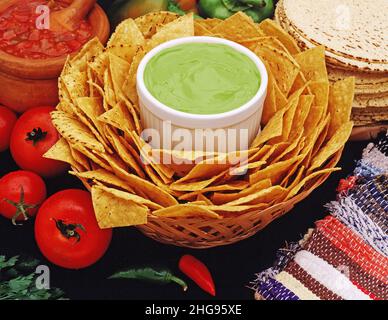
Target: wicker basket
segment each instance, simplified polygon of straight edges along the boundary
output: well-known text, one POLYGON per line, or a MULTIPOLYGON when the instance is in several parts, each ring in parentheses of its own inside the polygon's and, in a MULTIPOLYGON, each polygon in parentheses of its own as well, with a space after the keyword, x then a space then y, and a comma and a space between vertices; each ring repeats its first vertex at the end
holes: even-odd
MULTIPOLYGON (((157 241, 168 244, 185 247, 196 248, 209 248, 218 246, 231 244, 240 241, 249 237, 265 227, 274 220, 288 212, 293 208, 295 204, 301 201, 308 196, 315 189, 319 186, 331 175, 325 171, 316 176, 310 180, 299 190, 300 184, 295 192, 300 191, 290 199, 278 204, 280 198, 274 198, 271 204, 268 200, 264 201, 265 209, 258 210, 256 206, 254 211, 244 211, 244 213, 234 212, 234 214, 217 214, 215 210, 212 218, 208 217, 199 216, 191 218, 184 217, 174 218, 161 217, 162 214, 153 208, 148 210, 143 216, 147 215, 147 223, 143 225, 138 225, 137 228, 147 236, 157 241), (215 220, 215 216, 221 218, 215 220), (266 205, 272 205, 269 207, 266 205)), ((69 163, 80 170, 97 170, 101 168, 105 170, 110 169, 109 172, 114 174, 125 182, 125 174, 120 176, 120 170, 114 170, 116 165, 119 167, 114 157, 110 155, 108 149, 103 146, 99 147, 99 143, 95 133, 100 129, 100 135, 105 135, 106 140, 105 143, 111 145, 113 151, 116 151, 117 158, 124 157, 123 149, 127 148, 129 153, 136 153, 136 158, 140 161, 141 151, 141 143, 136 142, 135 135, 137 135, 137 139, 140 140, 138 136, 141 130, 134 125, 129 129, 124 125, 117 123, 111 119, 102 121, 105 124, 100 128, 94 128, 93 120, 90 122, 87 118, 83 116, 83 112, 88 108, 78 110, 76 105, 73 105, 73 109, 68 110, 70 102, 72 98, 69 93, 73 87, 72 82, 70 82, 70 89, 64 91, 62 87, 66 87, 66 83, 61 81, 62 77, 67 75, 66 72, 70 72, 72 61, 69 61, 69 68, 65 67, 64 72, 60 79, 61 102, 65 102, 58 105, 58 111, 53 112, 52 117, 53 123, 61 134, 68 145, 69 153, 68 157, 64 161, 70 161, 69 163), (78 161, 73 159, 72 148, 81 153, 86 158, 78 161), (121 148, 117 142, 121 138, 127 143, 133 144, 130 149, 125 143, 121 148), (72 133, 77 131, 84 132, 85 139, 78 136, 72 133), (82 116, 78 119, 72 113, 72 111, 82 116), (112 132, 116 134, 117 141, 113 138, 112 132), (95 157, 100 153, 101 159, 95 157), (123 155, 120 156, 120 149, 123 155), (79 167, 75 164, 79 163, 79 167)), ((97 96, 101 95, 107 106, 99 106, 106 109, 103 112, 109 112, 118 105, 122 104, 122 103, 128 107, 126 112, 122 111, 123 115, 127 114, 132 117, 133 123, 140 123, 140 115, 131 103, 126 100, 137 100, 132 97, 124 97, 124 91, 118 94, 119 104, 115 101, 110 101, 105 95, 100 92, 104 90, 96 83, 97 91, 97 96)), ((328 115, 323 114, 317 119, 323 126, 312 136, 316 141, 310 141, 307 150, 311 155, 325 147, 324 142, 330 143, 331 140, 324 139, 333 139, 333 135, 325 137, 329 129, 328 124, 328 115), (325 135, 321 134, 326 127, 325 135)), ((338 141, 334 151, 326 150, 327 157, 320 159, 319 164, 314 167, 305 168, 303 162, 298 162, 299 166, 304 168, 300 172, 308 174, 317 172, 317 169, 333 169, 338 162, 341 156, 343 148, 339 149, 338 141), (322 167, 323 163, 326 167, 322 167), (329 159, 326 158, 331 155, 329 159)), ((104 84, 105 75, 99 73, 100 68, 97 68, 98 77, 93 78, 93 72, 91 72, 91 80, 87 82, 87 77, 78 77, 84 82, 82 86, 85 90, 81 92, 81 97, 89 97, 92 91, 92 89, 89 93, 87 89, 91 83, 102 81, 104 84)), ((144 180, 151 182, 155 185, 155 191, 150 187, 147 189, 148 195, 143 195, 143 191, 138 193, 141 198, 149 199, 152 191, 158 192, 156 186, 162 183, 150 175, 150 171, 146 171, 144 180)), ((171 13, 159 13, 159 15, 170 15, 169 19, 176 20, 176 23, 195 23, 191 15, 179 18, 176 16, 171 17, 171 13)), ((134 66, 135 71, 137 67, 135 62, 139 62, 145 51, 139 47, 130 67, 134 66)), ((304 139, 300 145, 301 134, 299 137, 291 137, 299 140, 297 142, 298 146, 294 146, 292 150, 287 152, 292 153, 295 149, 299 153, 305 148, 304 139)), ((268 139, 260 143, 260 141, 251 148, 258 147, 263 148, 265 143, 269 141, 268 146, 273 142, 275 147, 278 143, 278 139, 272 140, 269 136, 268 139)), ((81 177, 80 179, 88 189, 91 189, 93 181, 86 180, 81 177)), ((109 224, 101 226, 103 227, 114 227, 120 225, 125 225, 129 226, 137 223, 130 222, 126 224, 109 224)), ((123 170, 129 170, 125 172, 134 174, 139 172, 133 167, 131 172, 127 167, 124 160, 123 170)), ((173 180, 181 176, 177 173, 171 177, 171 184, 180 180, 173 180)), ((173 188, 167 192, 177 199, 177 193, 173 192, 173 188)), ((246 16, 244 21, 252 26, 252 22, 250 18, 246 16)), ((352 129, 348 126, 353 124, 349 121, 343 125, 346 125, 345 129, 352 129)), ((282 114, 276 109, 270 117, 275 117, 275 114, 282 114)), ((131 181, 134 190, 129 192, 136 192, 135 183, 131 181)), ((288 142, 290 132, 287 132, 286 139, 288 142)), ((95 115, 89 117, 96 122, 95 115)), ((308 135, 314 134, 306 131, 306 140, 308 135)), ((344 138, 340 145, 348 138, 343 134, 344 138)), ((147 18, 152 18, 151 21, 154 21, 154 14, 147 18)), ((116 188, 128 190, 119 185, 116 188)), ((291 186, 286 181, 284 187, 291 186)), ((128 78, 129 83, 132 84, 132 78, 128 78)), ((128 23, 133 24, 133 21, 127 19, 128 23)), ((170 179, 164 179, 169 182, 163 184, 170 184, 170 179)), ((272 138, 284 138, 278 135, 272 138)), ((273 123, 277 122, 278 118, 274 118, 273 123)), ((283 160, 284 153, 281 157, 277 160, 283 160)), ((310 127, 314 127, 317 123, 313 125, 309 123, 310 127)), ((139 166, 146 168, 144 163, 139 166)), ((277 182, 277 177, 274 177, 274 181, 277 182)), ((103 55, 105 51, 101 51, 100 54, 103 55)), ((270 125, 268 131, 273 129, 270 125)), ((98 119, 103 114, 99 113, 98 119)), ((111 185, 106 180, 105 184, 111 185)), ((174 208, 179 213, 179 208, 174 208)), ((262 123, 268 124, 268 120, 262 123)), ((223 209, 218 208, 220 213, 223 209)), ((142 32, 149 31, 142 29, 142 32)), ((108 88, 113 89, 109 87, 110 85, 108 81, 108 88)), ((274 157, 273 162, 278 158, 274 157)), ((287 199, 285 196, 280 199, 287 199)), ((119 84, 120 76, 117 80, 119 84)), ((105 206, 100 210, 105 210, 105 206)), ((175 211, 174 216, 178 216, 175 211)), ((295 177, 295 171, 292 171, 293 173, 295 177)), ((324 112, 328 113, 325 108, 324 112)), ((284 109, 283 116, 286 112, 284 109)), ((302 156, 306 157, 307 153, 302 156)), ((77 171, 74 167, 73 171, 77 171)), ((188 189, 184 192, 192 190, 188 189)), ((263 153, 267 152, 264 149, 263 153)), ((296 157, 296 154, 291 157, 296 157)), ((124 86, 126 83, 120 85, 124 86)), ((267 156, 270 157, 272 153, 267 156)), ((146 222, 145 219, 141 221, 146 222)), ((132 163, 128 166, 131 167, 132 163)), ((281 190, 285 193, 284 189, 281 190)), ((95 97, 93 93, 92 97, 95 97)), ((159 209, 162 211, 165 209, 159 209)), ((155 203, 159 205, 160 203, 155 203)))
MULTIPOLYGON (((166 244, 197 249, 203 249, 232 244, 248 238, 254 235, 268 225, 273 221, 291 211, 296 204, 308 197, 311 193, 328 179, 331 173, 326 173, 312 180, 305 186, 303 191, 288 201, 274 205, 264 210, 255 211, 237 216, 220 219, 198 218, 169 218, 150 216, 146 225, 136 226, 142 233, 153 240, 166 244)), ((336 153, 328 163, 326 168, 332 168, 336 166, 340 159, 342 154, 343 148, 336 153)), ((79 178, 89 191, 91 186, 86 179, 79 178)))

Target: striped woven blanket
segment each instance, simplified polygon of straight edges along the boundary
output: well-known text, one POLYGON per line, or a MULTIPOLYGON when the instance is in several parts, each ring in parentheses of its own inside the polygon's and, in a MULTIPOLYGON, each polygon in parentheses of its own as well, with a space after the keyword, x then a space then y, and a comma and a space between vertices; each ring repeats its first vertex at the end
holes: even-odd
POLYGON ((340 182, 338 200, 325 205, 331 214, 324 219, 317 222, 315 229, 309 230, 302 240, 278 251, 274 266, 256 275, 256 279, 251 283, 251 287, 255 292, 255 299, 278 300, 388 300, 388 136, 384 136, 378 143, 368 145, 354 172, 354 176, 340 182))

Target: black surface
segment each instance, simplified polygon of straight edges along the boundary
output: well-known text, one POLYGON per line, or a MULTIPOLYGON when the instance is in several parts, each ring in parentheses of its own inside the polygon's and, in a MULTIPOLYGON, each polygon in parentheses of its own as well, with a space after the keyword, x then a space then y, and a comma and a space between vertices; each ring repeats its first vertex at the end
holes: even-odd
MULTIPOLYGON (((206 299, 210 298, 207 294, 202 292, 196 285, 189 281, 189 292, 183 293, 179 287, 172 285, 162 286, 146 284, 141 282, 121 280, 106 280, 108 276, 120 269, 136 266, 152 266, 167 267, 182 277, 176 265, 181 255, 187 253, 193 254, 205 262, 212 271, 217 288, 217 299, 252 299, 252 291, 245 287, 253 279, 254 273, 269 267, 275 258, 276 250, 284 245, 286 241, 298 240, 309 228, 314 226, 314 221, 323 218, 326 214, 323 205, 329 201, 335 199, 335 190, 340 178, 345 177, 353 171, 356 160, 360 158, 366 143, 348 143, 344 151, 340 164, 343 170, 332 174, 330 178, 308 198, 283 217, 275 221, 262 231, 249 239, 233 245, 204 250, 194 250, 164 245, 147 238, 134 228, 115 229, 111 245, 105 256, 95 265, 87 269, 76 271, 65 270, 54 266, 44 259, 35 243, 33 232, 33 221, 28 221, 23 227, 16 227, 11 225, 10 221, 0 217, 0 254, 14 255, 19 254, 26 254, 37 258, 50 267, 51 273, 51 285, 64 289, 70 299, 206 299)), ((82 187, 75 177, 66 175, 61 177, 47 181, 49 195, 66 188, 82 187)), ((17 168, 8 153, 0 153, 0 176, 17 168)))

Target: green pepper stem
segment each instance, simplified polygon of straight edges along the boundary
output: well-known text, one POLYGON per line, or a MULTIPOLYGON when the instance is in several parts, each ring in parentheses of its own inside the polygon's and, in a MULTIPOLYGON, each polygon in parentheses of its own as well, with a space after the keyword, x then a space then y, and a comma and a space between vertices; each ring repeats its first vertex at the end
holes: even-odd
POLYGON ((188 287, 186 283, 181 279, 177 277, 173 276, 171 276, 170 279, 171 281, 176 283, 182 287, 183 289, 183 291, 187 291, 188 287))

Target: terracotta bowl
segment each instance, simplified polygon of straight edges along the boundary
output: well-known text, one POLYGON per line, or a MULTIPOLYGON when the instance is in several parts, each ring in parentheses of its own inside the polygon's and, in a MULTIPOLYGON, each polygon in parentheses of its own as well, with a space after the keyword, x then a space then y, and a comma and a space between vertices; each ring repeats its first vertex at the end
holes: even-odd
MULTIPOLYGON (((48 59, 27 59, 14 56, 0 50, 0 82, 1 86, 0 93, 0 104, 7 106, 19 113, 36 106, 47 105, 54 106, 58 101, 58 91, 57 80, 66 60, 66 56, 48 59)), ((108 18, 102 8, 97 4, 89 15, 88 19, 93 29, 95 35, 105 44, 109 36, 110 30, 110 26, 108 18)))

